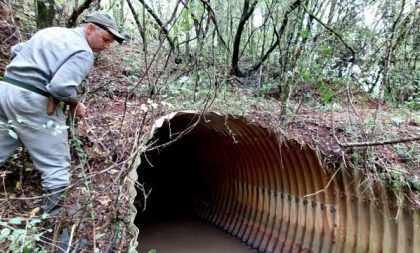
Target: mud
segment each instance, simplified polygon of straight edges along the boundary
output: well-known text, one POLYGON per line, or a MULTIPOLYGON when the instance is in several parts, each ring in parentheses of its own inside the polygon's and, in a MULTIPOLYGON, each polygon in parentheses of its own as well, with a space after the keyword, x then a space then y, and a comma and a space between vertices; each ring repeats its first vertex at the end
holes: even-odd
POLYGON ((139 253, 147 253, 152 249, 156 249, 156 253, 244 253, 256 253, 257 251, 244 244, 238 239, 211 224, 191 215, 191 216, 165 218, 160 220, 150 221, 140 225, 139 246, 137 249, 139 253))

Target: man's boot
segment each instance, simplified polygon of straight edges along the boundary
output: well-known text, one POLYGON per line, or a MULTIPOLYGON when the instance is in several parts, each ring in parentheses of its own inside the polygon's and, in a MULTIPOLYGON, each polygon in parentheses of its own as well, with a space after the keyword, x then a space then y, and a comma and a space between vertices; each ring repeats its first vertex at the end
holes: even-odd
POLYGON ((43 213, 47 213, 51 216, 58 216, 60 212, 60 210, 62 206, 64 190, 67 187, 62 187, 53 189, 46 191, 46 196, 43 197, 41 208, 43 211, 43 213))
MULTIPOLYGON (((64 198, 63 199, 64 193, 64 189, 67 187, 62 187, 53 189, 46 191, 41 206, 43 213, 48 213, 52 217, 58 217, 60 213, 64 198)), ((65 227, 59 230, 61 230, 58 241, 57 253, 65 253, 69 246, 69 236, 68 229, 65 227)), ((55 226, 57 230, 60 226, 55 226)), ((53 237, 53 233, 51 236, 53 237)))

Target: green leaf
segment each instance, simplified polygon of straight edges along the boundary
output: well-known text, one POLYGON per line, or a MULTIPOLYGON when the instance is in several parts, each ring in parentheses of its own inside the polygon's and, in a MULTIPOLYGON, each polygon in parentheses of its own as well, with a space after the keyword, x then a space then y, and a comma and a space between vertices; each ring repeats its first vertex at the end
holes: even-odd
POLYGON ((328 46, 325 46, 321 48, 321 55, 325 56, 328 57, 326 56, 331 56, 333 51, 333 49, 332 48, 328 46))
POLYGON ((312 33, 307 29, 303 29, 298 33, 303 37, 307 37, 312 33))
POLYGON ((9 136, 10 136, 15 139, 18 139, 18 137, 16 133, 12 130, 9 129, 8 132, 9 136))
POLYGON ((314 78, 311 73, 310 71, 305 69, 306 70, 302 70, 302 72, 300 74, 303 80, 308 81, 310 81, 314 79, 314 78))
POLYGON ((19 225, 21 224, 23 219, 19 217, 14 217, 16 218, 12 218, 7 222, 10 224, 19 225))
POLYGON ((321 98, 324 104, 330 102, 332 97, 334 96, 334 93, 330 87, 324 84, 322 84, 319 90, 321 94, 321 98))
POLYGON ((11 231, 9 228, 5 228, 1 230, 0 235, 0 242, 4 240, 5 239, 10 235, 11 231))
POLYGON ((157 253, 156 249, 152 249, 147 253, 157 253))
POLYGON ((18 115, 17 114, 16 121, 19 123, 23 123, 23 119, 18 115))
POLYGON ((11 242, 11 244, 9 246, 9 250, 16 252, 23 242, 23 238, 26 231, 23 229, 17 229, 10 235, 9 239, 11 242))
POLYGON ((34 237, 35 241, 40 241, 41 239, 42 234, 35 234, 34 237))
POLYGON ((103 237, 104 235, 105 237, 105 233, 100 233, 96 234, 96 239, 99 239, 103 237))
POLYGON ((30 245, 26 246, 23 250, 23 253, 30 253, 34 251, 32 250, 34 250, 32 245, 30 245))
POLYGON ((355 164, 359 164, 361 160, 361 157, 359 153, 355 153, 352 155, 352 159, 355 164))
POLYGON ((137 251, 136 247, 135 247, 132 245, 130 245, 128 252, 129 253, 137 253, 137 251))
POLYGON ((417 176, 413 176, 409 178, 409 181, 412 187, 417 190, 420 191, 420 177, 416 175, 417 176))
POLYGON ((42 222, 41 221, 40 219, 35 219, 33 220, 32 220, 28 223, 31 225, 35 225, 42 222))
POLYGON ((46 124, 47 129, 48 128, 52 128, 54 124, 55 123, 51 120, 48 120, 46 124))
POLYGON ((187 76, 184 76, 180 77, 178 82, 181 84, 189 83, 190 81, 189 77, 187 76))
POLYGON ((391 118, 391 119, 394 124, 398 126, 399 126, 405 122, 405 118, 402 116, 400 115, 398 115, 391 118))

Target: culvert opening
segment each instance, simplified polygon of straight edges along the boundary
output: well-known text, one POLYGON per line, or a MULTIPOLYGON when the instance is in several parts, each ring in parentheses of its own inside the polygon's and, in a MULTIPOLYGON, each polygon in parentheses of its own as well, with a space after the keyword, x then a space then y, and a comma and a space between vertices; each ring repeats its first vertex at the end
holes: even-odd
MULTIPOLYGON (((208 177, 214 177, 212 170, 216 167, 220 167, 223 155, 221 152, 218 156, 210 157, 209 153, 215 155, 217 147, 211 145, 210 139, 215 138, 204 125, 198 125, 194 129, 171 145, 148 152, 142 159, 142 164, 138 170, 139 177, 146 189, 151 189, 147 202, 145 211, 137 216, 136 225, 140 228, 138 252, 147 252, 151 249, 155 249, 159 252, 209 252, 229 252, 236 253, 257 252, 207 221, 200 216, 199 207, 208 204, 212 196, 211 190, 219 185, 209 185, 208 177)), ((173 141, 176 135, 192 124, 190 119, 179 119, 165 124, 156 131, 151 141, 157 146, 173 141)))
MULTIPOLYGON (((150 189, 151 193, 147 202, 146 210, 141 217, 144 220, 153 220, 163 218, 169 218, 173 216, 187 215, 194 214, 193 201, 206 193, 199 174, 202 167, 201 162, 198 156, 195 152, 199 151, 193 147, 189 136, 186 136, 175 143, 167 147, 149 152, 143 159, 142 165, 139 169, 139 176, 144 183, 145 189, 150 189)), ((167 125, 157 131, 154 138, 158 140, 157 145, 165 143, 169 141, 168 134, 168 128, 167 125)))
MULTIPOLYGON (((211 113, 206 115, 193 130, 170 146, 147 153, 147 158, 153 167, 143 157, 141 165, 138 169, 139 181, 145 184, 146 189, 152 189, 145 212, 138 214, 136 224, 140 231, 138 252, 146 252, 154 247, 159 252, 264 252, 420 252, 420 229, 420 213, 418 209, 405 205, 396 206, 397 200, 384 188, 376 186, 370 191, 361 189, 364 178, 354 170, 342 166, 338 172, 322 165, 316 152, 308 146, 292 140, 279 141, 276 135, 259 125, 252 125, 243 120, 211 113), (210 238, 207 233, 221 232, 219 239, 210 238), (204 231, 206 224, 214 224, 209 230, 204 231), (239 245, 231 246, 231 240, 239 245), (211 249, 212 245, 220 247, 211 249)), ((166 143, 189 126, 198 115, 192 113, 180 113, 170 116, 155 132, 153 140, 158 144, 166 143)))

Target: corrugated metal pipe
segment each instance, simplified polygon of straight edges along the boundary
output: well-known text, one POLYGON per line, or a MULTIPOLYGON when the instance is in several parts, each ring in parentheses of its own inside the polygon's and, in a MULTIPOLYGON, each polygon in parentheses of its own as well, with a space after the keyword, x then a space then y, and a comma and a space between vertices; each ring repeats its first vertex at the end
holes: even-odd
MULTIPOLYGON (((246 244, 263 252, 359 252, 420 253, 420 212, 418 208, 414 208, 403 199, 398 199, 388 190, 376 184, 369 186, 362 175, 354 169, 342 165, 336 169, 321 164, 319 151, 304 144, 282 138, 260 125, 250 124, 243 119, 207 112, 190 132, 171 145, 174 151, 183 150, 184 157, 177 156, 185 163, 189 160, 196 161, 189 175, 194 174, 191 185, 194 189, 191 197, 196 214, 236 237, 246 244)), ((158 121, 153 132, 154 139, 161 144, 173 139, 176 135, 189 127, 199 116, 193 112, 182 112, 172 114, 158 121)), ((139 170, 140 181, 143 178, 139 170)))

